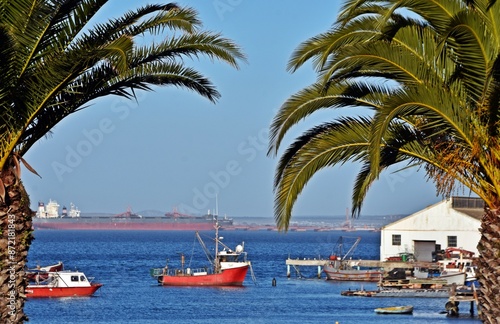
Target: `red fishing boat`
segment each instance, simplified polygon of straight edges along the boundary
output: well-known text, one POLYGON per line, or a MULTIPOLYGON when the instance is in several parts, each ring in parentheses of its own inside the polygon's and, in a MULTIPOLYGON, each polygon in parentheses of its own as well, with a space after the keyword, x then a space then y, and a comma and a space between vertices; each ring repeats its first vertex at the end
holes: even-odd
POLYGON ((90 282, 93 278, 88 279, 83 272, 77 271, 63 270, 65 271, 49 272, 46 280, 41 280, 35 283, 30 283, 26 289, 26 296, 30 298, 45 297, 71 297, 92 296, 103 284, 90 282))
POLYGON ((157 280, 159 284, 167 286, 242 286, 248 270, 251 266, 251 262, 246 259, 247 255, 244 249, 244 243, 237 245, 234 251, 221 242, 222 237, 218 236, 219 225, 216 221, 215 228, 215 254, 211 255, 200 235, 198 231, 195 234, 210 262, 210 267, 192 269, 185 266, 185 259, 183 254, 181 254, 181 268, 173 269, 168 267, 168 264, 163 268, 152 269, 151 274, 157 280), (219 244, 224 248, 219 251, 219 244))

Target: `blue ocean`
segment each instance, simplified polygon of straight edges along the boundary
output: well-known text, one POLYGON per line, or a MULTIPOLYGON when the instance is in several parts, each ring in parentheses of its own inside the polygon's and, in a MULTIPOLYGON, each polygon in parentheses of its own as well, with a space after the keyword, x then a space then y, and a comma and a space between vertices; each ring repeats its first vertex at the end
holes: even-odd
MULTIPOLYGON (((317 278, 317 267, 302 267, 299 275, 292 267, 291 278, 287 278, 286 258, 327 258, 332 252, 340 236, 361 236, 361 241, 352 257, 364 259, 379 259, 380 233, 364 231, 348 232, 294 232, 282 233, 271 231, 221 231, 225 244, 232 248, 244 242, 256 281, 248 272, 244 287, 230 288, 186 287, 161 287, 150 275, 150 269, 164 266, 166 262, 172 267, 180 266, 180 255, 184 253, 187 267, 196 267, 201 262, 208 262, 193 232, 163 231, 64 231, 36 230, 28 258, 30 267, 47 265, 63 261, 66 269, 77 269, 105 285, 93 297, 52 299, 28 299, 25 309, 31 323, 198 323, 337 323, 341 324, 360 323, 481 323, 477 317, 471 317, 469 313, 469 303, 460 305, 460 318, 449 318, 443 312, 447 298, 402 298, 353 297, 341 296, 341 291, 351 289, 376 289, 376 283, 336 282, 326 281, 324 276, 317 278), (413 315, 379 315, 374 312, 375 308, 397 305, 414 305, 413 315)), ((213 232, 201 232, 210 250, 213 232)))

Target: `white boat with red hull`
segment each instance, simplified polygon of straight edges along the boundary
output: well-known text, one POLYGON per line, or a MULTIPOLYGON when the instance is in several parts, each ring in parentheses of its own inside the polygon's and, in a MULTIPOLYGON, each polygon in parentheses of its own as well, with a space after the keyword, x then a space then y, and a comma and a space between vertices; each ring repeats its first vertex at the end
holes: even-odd
POLYGON ((93 295, 102 285, 101 283, 96 283, 92 282, 93 277, 89 280, 83 272, 78 271, 62 270, 64 271, 48 272, 48 279, 37 281, 28 285, 26 289, 26 296, 29 298, 66 297, 80 297, 93 295))

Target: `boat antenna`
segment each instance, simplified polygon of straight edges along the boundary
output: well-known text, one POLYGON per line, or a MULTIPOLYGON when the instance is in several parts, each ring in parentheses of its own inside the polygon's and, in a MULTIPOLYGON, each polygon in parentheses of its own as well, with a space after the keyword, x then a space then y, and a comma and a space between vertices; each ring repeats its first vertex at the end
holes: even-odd
POLYGON ((216 194, 216 204, 215 215, 218 216, 218 194, 216 194))
POLYGON ((220 268, 220 264, 218 254, 218 249, 219 237, 218 232, 219 228, 217 214, 215 217, 215 246, 214 265, 215 269, 214 270, 216 273, 219 272, 220 268))

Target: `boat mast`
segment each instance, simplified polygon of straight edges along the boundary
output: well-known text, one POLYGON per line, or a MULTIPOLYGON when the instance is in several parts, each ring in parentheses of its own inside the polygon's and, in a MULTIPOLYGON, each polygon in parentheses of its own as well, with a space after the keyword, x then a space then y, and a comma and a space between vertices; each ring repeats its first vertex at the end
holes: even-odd
POLYGON ((218 249, 219 237, 218 233, 219 227, 218 222, 217 215, 215 215, 215 252, 214 265, 215 269, 214 269, 216 273, 220 271, 220 264, 218 254, 218 249))
POLYGON ((218 216, 218 194, 216 194, 216 201, 215 216, 219 217, 218 216))
POLYGON ((218 249, 219 237, 218 232, 219 228, 218 221, 218 204, 217 193, 216 195, 216 203, 215 216, 214 214, 215 220, 215 252, 214 263, 215 269, 214 269, 216 273, 220 271, 220 263, 218 255, 218 249))

